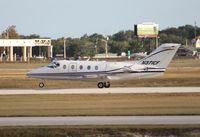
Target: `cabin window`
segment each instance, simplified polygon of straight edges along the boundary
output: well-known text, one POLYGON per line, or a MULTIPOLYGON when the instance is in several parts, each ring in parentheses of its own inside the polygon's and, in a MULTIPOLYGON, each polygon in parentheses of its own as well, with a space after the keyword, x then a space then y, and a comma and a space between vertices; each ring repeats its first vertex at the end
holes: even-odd
POLYGON ((91 68, 91 66, 87 66, 87 69, 90 70, 91 68))
POLYGON ((75 66, 73 65, 71 65, 71 69, 75 69, 75 66))
POLYGON ((60 63, 56 63, 56 67, 59 67, 60 65, 60 63))
POLYGON ((80 64, 79 69, 82 70, 83 68, 82 64, 81 66, 80 64))
POLYGON ((95 66, 95 70, 98 70, 98 66, 95 66))
POLYGON ((66 69, 66 65, 63 65, 63 69, 66 69))
POLYGON ((52 63, 47 66, 47 67, 52 68, 56 68, 60 66, 60 63, 56 62, 52 62, 52 63))

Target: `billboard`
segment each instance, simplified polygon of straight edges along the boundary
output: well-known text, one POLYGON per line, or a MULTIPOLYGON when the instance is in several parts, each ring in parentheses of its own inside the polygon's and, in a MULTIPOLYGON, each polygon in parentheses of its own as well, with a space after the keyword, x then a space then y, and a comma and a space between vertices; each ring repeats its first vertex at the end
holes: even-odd
POLYGON ((199 36, 196 42, 196 48, 200 48, 200 38, 199 36))
POLYGON ((158 24, 152 23, 144 23, 140 24, 135 25, 134 29, 135 33, 135 35, 136 35, 141 38, 154 38, 158 36, 159 28, 158 24))

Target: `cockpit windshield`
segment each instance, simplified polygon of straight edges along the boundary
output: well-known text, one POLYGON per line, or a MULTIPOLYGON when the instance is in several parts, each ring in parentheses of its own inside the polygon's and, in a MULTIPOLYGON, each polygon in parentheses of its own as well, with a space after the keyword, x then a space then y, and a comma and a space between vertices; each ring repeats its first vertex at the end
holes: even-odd
POLYGON ((60 63, 59 62, 55 62, 55 61, 51 63, 46 67, 52 68, 56 68, 60 66, 60 63))

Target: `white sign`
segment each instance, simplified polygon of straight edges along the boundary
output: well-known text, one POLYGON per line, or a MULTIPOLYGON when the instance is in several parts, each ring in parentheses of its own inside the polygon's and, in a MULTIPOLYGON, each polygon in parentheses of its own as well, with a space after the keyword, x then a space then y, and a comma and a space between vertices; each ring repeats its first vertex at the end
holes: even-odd
POLYGON ((0 47, 12 47, 10 46, 17 47, 21 47, 28 46, 26 47, 31 46, 31 47, 38 46, 51 46, 51 39, 0 39, 0 47))
POLYGON ((34 42, 36 46, 51 46, 51 40, 49 39, 35 39, 34 42))

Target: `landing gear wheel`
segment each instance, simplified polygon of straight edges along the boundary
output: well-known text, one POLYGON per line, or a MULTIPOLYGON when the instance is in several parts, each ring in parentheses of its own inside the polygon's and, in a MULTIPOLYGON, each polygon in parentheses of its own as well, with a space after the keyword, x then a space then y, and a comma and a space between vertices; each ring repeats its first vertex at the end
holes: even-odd
POLYGON ((40 88, 43 88, 44 87, 44 83, 42 82, 40 82, 39 85, 40 88))
POLYGON ((104 82, 104 86, 105 88, 109 88, 110 86, 110 82, 104 82))
POLYGON ((100 82, 97 84, 98 88, 105 88, 103 87, 108 88, 110 87, 110 82, 100 82))
POLYGON ((103 88, 104 87, 104 83, 102 82, 100 82, 97 84, 98 88, 103 88))

